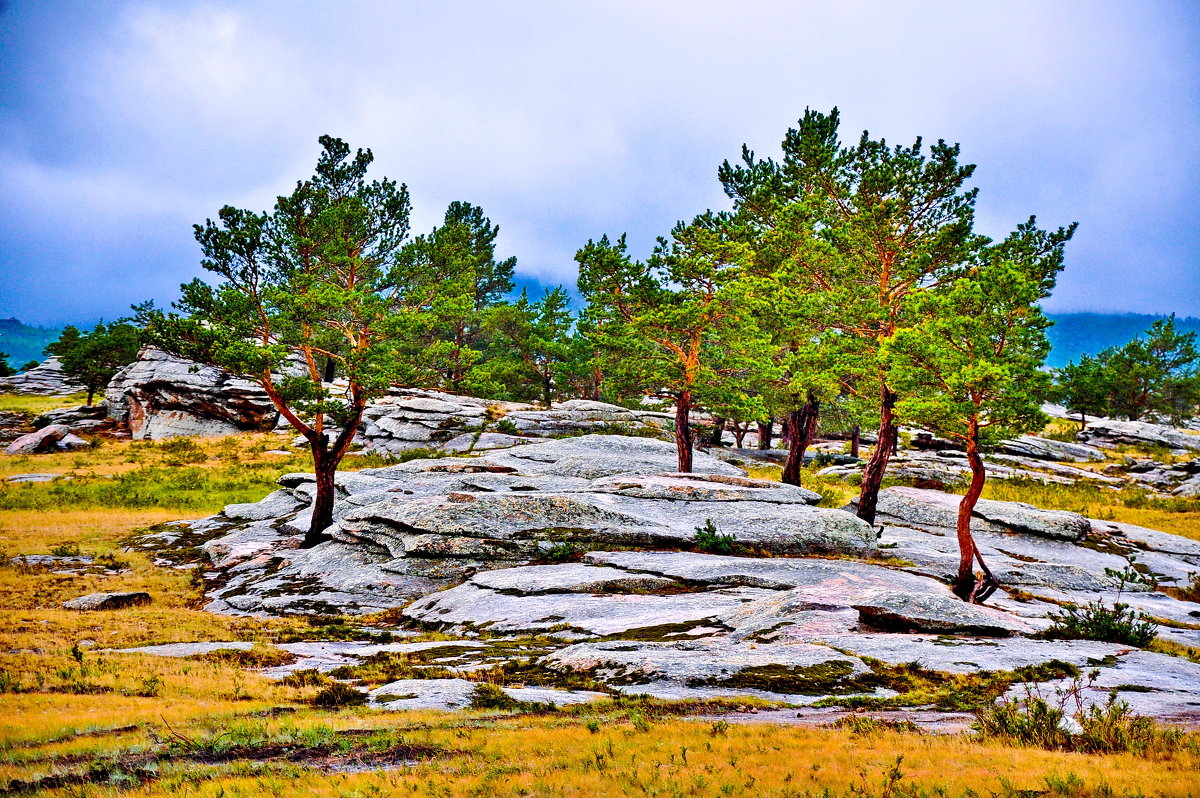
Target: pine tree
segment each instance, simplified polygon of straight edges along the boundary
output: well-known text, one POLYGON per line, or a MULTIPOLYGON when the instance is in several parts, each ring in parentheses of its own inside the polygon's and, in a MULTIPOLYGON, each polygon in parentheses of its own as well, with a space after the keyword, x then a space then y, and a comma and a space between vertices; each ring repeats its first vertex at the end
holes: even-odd
POLYGON ((63 373, 70 382, 83 386, 87 395, 86 403, 90 406, 96 393, 104 389, 117 371, 135 360, 141 344, 141 337, 137 328, 126 321, 118 321, 108 324, 100 322, 88 333, 82 333, 73 326, 65 327, 59 339, 45 347, 45 353, 57 357, 60 361, 63 373))
POLYGON ((942 284, 973 256, 984 240, 973 233, 975 190, 964 189, 975 167, 958 163, 959 147, 940 141, 926 149, 919 137, 912 146, 890 146, 882 139, 871 139, 865 131, 856 145, 843 145, 838 136, 840 118, 836 107, 829 115, 807 110, 797 127, 786 132, 782 162, 759 159, 745 147, 740 165, 723 164, 718 175, 739 213, 770 234, 768 244, 776 249, 772 258, 796 276, 789 290, 811 295, 808 305, 827 308, 820 323, 855 342, 856 372, 873 377, 857 381, 857 390, 872 390, 878 398, 880 421, 878 442, 863 475, 857 515, 873 523, 877 497, 898 430, 895 408, 898 396, 879 357, 880 344, 908 321, 903 316, 908 296, 924 286, 942 284))
POLYGON ((561 391, 572 354, 572 337, 573 320, 566 292, 561 287, 547 291, 541 299, 531 303, 525 290, 515 303, 498 303, 485 314, 484 328, 494 340, 497 353, 485 363, 484 369, 492 379, 501 374, 510 386, 532 386, 532 393, 549 409, 557 391, 561 391))
POLYGON ((627 254, 625 236, 612 244, 606 237, 590 242, 575 255, 580 266, 579 289, 588 302, 595 341, 608 389, 620 393, 666 394, 675 406, 675 435, 680 472, 692 471, 691 413, 696 406, 715 408, 746 405, 753 401, 736 378, 769 365, 763 359, 767 340, 753 322, 764 300, 742 276, 749 249, 725 236, 709 214, 691 223, 676 225, 670 243, 663 238, 648 262, 636 262, 627 254))
POLYGON ((1037 304, 1048 295, 1062 266, 1062 248, 1074 228, 1049 233, 1036 229, 1032 219, 1004 241, 985 250, 979 262, 966 268, 957 279, 938 285, 920 287, 907 297, 906 322, 883 341, 881 358, 900 397, 895 408, 903 418, 963 444, 972 473, 971 482, 959 505, 957 531, 960 559, 953 591, 963 599, 982 603, 998 586, 979 552, 970 531, 970 519, 984 486, 986 474, 981 452, 988 444, 1042 427, 1046 420, 1039 407, 1050 378, 1042 367, 1050 348, 1044 332, 1050 325, 1037 304), (983 569, 982 578, 973 573, 974 561, 983 569))
POLYGON ((316 476, 316 493, 305 545, 310 547, 328 538, 325 531, 332 523, 335 473, 354 437, 368 400, 382 394, 407 367, 402 346, 419 327, 438 288, 436 277, 396 257, 408 233, 410 204, 406 187, 387 179, 368 181, 367 171, 374 157, 369 149, 352 152, 343 140, 323 135, 315 175, 297 183, 291 195, 279 197, 273 211, 261 213, 224 206, 217 220, 194 226, 203 254, 202 266, 218 278, 213 285, 198 279, 182 286, 182 298, 174 305, 179 312, 166 313, 147 305, 138 308, 139 316, 157 345, 184 357, 216 366, 258 382, 285 419, 309 442, 316 476), (346 382, 336 386, 322 383, 326 358, 333 361, 346 382))
POLYGON ((1076 362, 1072 362, 1057 370, 1053 395, 1071 411, 1080 413, 1080 430, 1086 429, 1087 416, 1106 416, 1109 412, 1109 405, 1114 386, 1114 376, 1108 364, 1100 359, 1085 355, 1076 362))

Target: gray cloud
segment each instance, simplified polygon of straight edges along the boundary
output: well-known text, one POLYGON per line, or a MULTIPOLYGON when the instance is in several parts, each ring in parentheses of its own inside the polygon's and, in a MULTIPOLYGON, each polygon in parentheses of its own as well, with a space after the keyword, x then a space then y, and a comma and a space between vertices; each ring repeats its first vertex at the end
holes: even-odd
POLYGON ((589 237, 626 231, 642 252, 677 219, 723 203, 714 168, 744 143, 768 155, 805 107, 841 106, 849 138, 863 128, 905 143, 917 135, 963 142, 965 158, 978 163, 981 226, 997 235, 1035 211, 1044 224, 1082 223, 1051 308, 1200 312, 1200 279, 1197 275, 1200 106, 1197 94, 1197 16, 1189 3, 1007 2, 1003 3, 755 2, 466 3, 118 2, 76 5, 15 0, 0 19, 0 65, 7 76, 0 99, 0 314, 55 323, 118 315, 134 300, 173 298, 177 284, 198 271, 190 227, 226 203, 263 208, 312 167, 318 134, 329 132, 376 151, 378 172, 410 184, 417 230, 430 226, 454 198, 478 202, 501 227, 501 247, 519 258, 521 273, 549 282, 573 281, 572 252, 589 237))

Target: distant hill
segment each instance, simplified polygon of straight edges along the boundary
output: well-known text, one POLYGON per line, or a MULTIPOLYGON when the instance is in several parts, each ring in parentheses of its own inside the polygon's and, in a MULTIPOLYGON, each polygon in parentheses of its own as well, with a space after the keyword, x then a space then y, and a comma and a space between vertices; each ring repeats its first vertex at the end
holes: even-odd
MULTIPOLYGON (((1060 367, 1084 354, 1095 354, 1109 347, 1122 345, 1145 331, 1154 321, 1167 317, 1158 315, 1135 314, 1069 313, 1065 314, 1047 314, 1055 324, 1047 333, 1053 349, 1047 363, 1053 367, 1060 367)), ((1176 317, 1176 327, 1181 330, 1200 333, 1200 318, 1190 317, 1176 317)))
POLYGON ((0 352, 9 353, 9 362, 12 367, 18 368, 30 361, 44 359, 43 348, 60 337, 62 328, 46 328, 25 325, 15 318, 0 319, 0 352))

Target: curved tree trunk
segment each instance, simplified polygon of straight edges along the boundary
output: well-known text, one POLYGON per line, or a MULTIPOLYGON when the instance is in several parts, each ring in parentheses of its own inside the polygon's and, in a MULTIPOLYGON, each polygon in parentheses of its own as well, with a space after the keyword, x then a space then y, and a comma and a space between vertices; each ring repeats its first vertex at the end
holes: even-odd
POLYGON ((735 447, 739 449, 743 448, 744 440, 745 436, 749 430, 749 422, 742 423, 735 420, 730 422, 735 440, 735 447))
POLYGON ((892 452, 897 443, 898 431, 894 411, 897 395, 884 383, 881 388, 881 415, 878 439, 871 458, 864 469, 858 505, 857 516, 873 525, 875 521, 879 491, 892 452))
POLYGON ((691 391, 685 390, 679 394, 676 400, 675 429, 675 439, 677 448, 678 464, 678 471, 684 473, 690 473, 692 469, 692 435, 689 422, 692 400, 691 391))
POLYGON ((960 556, 957 575, 952 591, 961 598, 972 603, 981 603, 993 593, 998 585, 982 558, 975 544, 970 528, 971 516, 985 485, 986 471, 979 451, 977 421, 973 419, 966 449, 972 475, 969 487, 959 504, 956 528, 956 533, 960 556), (977 580, 972 563, 977 560, 985 575, 977 580))
POLYGON ((800 485, 804 454, 814 437, 820 406, 819 400, 810 391, 806 402, 799 410, 791 411, 788 416, 791 435, 789 442, 789 454, 780 480, 786 484, 800 485))

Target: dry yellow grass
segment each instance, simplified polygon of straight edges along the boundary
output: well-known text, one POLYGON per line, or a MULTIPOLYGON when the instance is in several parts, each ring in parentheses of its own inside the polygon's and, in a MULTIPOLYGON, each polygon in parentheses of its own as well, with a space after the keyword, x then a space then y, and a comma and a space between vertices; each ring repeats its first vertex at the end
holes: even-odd
POLYGON ((35 416, 53 409, 83 406, 86 402, 86 393, 80 393, 67 396, 39 396, 4 393, 0 393, 0 412, 16 412, 35 416))
MULTIPOLYGON (((618 714, 603 715, 597 731, 589 731, 580 717, 486 718, 474 713, 441 717, 429 714, 370 715, 352 712, 334 716, 311 714, 232 725, 238 739, 303 739, 305 729, 320 729, 325 739, 339 739, 338 731, 372 729, 414 746, 430 746, 446 752, 441 757, 364 772, 322 772, 290 764, 210 767, 184 761, 161 766, 159 778, 126 793, 143 796, 192 795, 196 796, 265 795, 364 796, 376 795, 453 796, 799 796, 810 795, 905 796, 946 795, 1190 796, 1200 789, 1200 773, 1195 753, 1187 752, 1145 759, 1127 755, 1091 756, 985 744, 960 736, 938 737, 882 732, 864 736, 844 731, 736 724, 715 734, 708 721, 673 720, 637 728, 618 714)), ((48 772, 48 757, 85 753, 93 757, 148 745, 149 737, 136 733, 102 742, 88 738, 10 751, 10 765, 0 768, 0 776, 28 778, 48 772)), ((204 722, 171 722, 174 729, 200 745, 231 728, 228 717, 204 722)), ((150 723, 160 737, 168 733, 163 723, 150 723)))
POLYGON ((297 469, 304 468, 308 463, 308 453, 300 450, 289 457, 265 454, 266 451, 287 449, 293 436, 275 433, 248 433, 224 438, 191 438, 157 442, 87 437, 98 444, 89 450, 4 457, 0 459, 0 478, 23 473, 52 473, 74 476, 104 476, 125 473, 147 466, 162 466, 175 467, 183 465, 208 469, 218 469, 231 464, 241 466, 269 465, 282 467, 288 464, 297 469))

